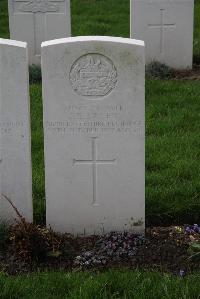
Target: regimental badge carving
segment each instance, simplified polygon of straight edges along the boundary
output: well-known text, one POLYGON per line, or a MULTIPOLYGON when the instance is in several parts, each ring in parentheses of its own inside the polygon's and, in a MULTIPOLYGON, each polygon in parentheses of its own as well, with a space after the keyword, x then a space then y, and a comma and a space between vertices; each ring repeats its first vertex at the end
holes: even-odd
MULTIPOLYGON (((19 10, 22 12, 30 12, 35 13, 40 12, 44 13, 49 12, 58 12, 59 10, 59 5, 55 3, 52 3, 52 1, 46 0, 32 0, 28 2, 23 4, 19 7, 19 10)), ((55 2, 61 2, 64 0, 59 0, 55 2)))
POLYGON ((106 95, 110 93, 115 87, 117 82, 117 71, 113 63, 110 59, 105 56, 100 54, 92 53, 93 54, 88 54, 81 57, 77 60, 75 62, 72 66, 70 73, 70 81, 74 90, 80 95, 85 96, 101 97, 106 95))

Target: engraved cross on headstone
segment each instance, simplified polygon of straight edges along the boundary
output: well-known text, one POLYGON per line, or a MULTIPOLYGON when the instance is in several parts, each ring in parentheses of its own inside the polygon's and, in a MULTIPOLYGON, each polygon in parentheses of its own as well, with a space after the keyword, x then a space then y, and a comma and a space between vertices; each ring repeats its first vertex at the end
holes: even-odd
POLYGON ((149 24, 147 25, 151 28, 159 28, 160 30, 160 53, 162 54, 164 52, 164 48, 165 40, 164 31, 165 29, 174 28, 176 27, 176 24, 174 23, 165 23, 164 21, 164 17, 165 9, 160 9, 160 23, 153 24, 149 24))
POLYGON ((46 17, 47 13, 59 12, 59 7, 58 2, 64 2, 64 0, 14 0, 14 2, 21 2, 21 4, 19 7, 19 12, 22 13, 28 13, 33 14, 34 32, 34 55, 36 56, 40 56, 40 51, 41 43, 46 40, 46 17), (40 39, 42 30, 44 33, 44 35, 42 40, 40 39), (41 24, 41 19, 43 19, 42 23, 43 25, 42 27, 41 24))
POLYGON ((93 185, 93 199, 92 203, 94 206, 98 206, 97 199, 97 165, 112 164, 116 163, 116 159, 106 160, 98 160, 97 157, 97 137, 92 137, 92 159, 90 160, 81 160, 73 159, 73 165, 88 164, 92 165, 92 169, 93 185))

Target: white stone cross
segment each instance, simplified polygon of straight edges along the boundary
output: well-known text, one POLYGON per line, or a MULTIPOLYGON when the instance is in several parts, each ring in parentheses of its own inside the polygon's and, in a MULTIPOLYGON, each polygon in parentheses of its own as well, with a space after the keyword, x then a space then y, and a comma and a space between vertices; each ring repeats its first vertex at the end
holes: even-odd
MULTIPOLYGON (((41 28, 42 27, 38 26, 40 24, 41 14, 43 14, 45 19, 44 24, 46 24, 46 14, 49 13, 55 12, 59 12, 59 7, 58 2, 64 2, 64 0, 18 0, 14 0, 14 2, 22 2, 22 3, 19 8, 20 12, 23 12, 33 14, 34 30, 34 55, 39 56, 40 56, 40 48, 41 44, 40 39, 37 38, 37 36, 40 36, 41 28)), ((44 33, 46 36, 46 31, 44 28, 44 33)))
POLYGON ((160 28, 160 53, 162 54, 164 51, 164 45, 165 41, 164 36, 164 29, 167 28, 165 29, 171 28, 175 28, 176 26, 176 24, 174 23, 165 23, 164 21, 164 17, 165 9, 160 9, 160 23, 154 24, 148 24, 149 27, 154 28, 160 28))
POLYGON ((97 145, 96 140, 97 142, 97 137, 92 137, 92 159, 90 160, 81 160, 73 159, 73 165, 82 164, 88 164, 92 165, 93 186, 93 198, 92 205, 97 206, 98 206, 97 199, 97 165, 102 164, 114 164, 116 161, 116 159, 106 160, 97 160, 97 145))

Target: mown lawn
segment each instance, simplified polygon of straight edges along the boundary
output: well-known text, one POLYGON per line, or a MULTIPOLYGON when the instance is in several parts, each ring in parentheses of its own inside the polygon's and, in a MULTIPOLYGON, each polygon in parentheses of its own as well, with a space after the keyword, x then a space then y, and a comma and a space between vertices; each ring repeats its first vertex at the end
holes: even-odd
MULTIPOLYGON (((146 84, 146 195, 146 218, 147 224, 163 224, 194 222, 200 221, 200 173, 199 169, 200 151, 200 83, 197 81, 181 81, 151 80, 147 79, 146 84)), ((73 35, 86 35, 93 34, 106 35, 129 36, 129 0, 72 0, 72 29, 73 35)), ((32 137, 33 181, 34 215, 37 222, 44 222, 45 216, 44 168, 43 149, 42 116, 42 105, 41 84, 30 86, 31 102, 32 137)), ((195 60, 200 54, 200 1, 196 1, 195 10, 195 29, 194 52, 195 60)), ((6 0, 0 0, 0 37, 8 37, 8 24, 6 6, 6 0)))
POLYGON ((189 276, 183 279, 171 276, 167 274, 163 275, 155 273, 149 273, 124 270, 111 270, 106 272, 97 274, 88 272, 68 273, 60 273, 56 272, 36 274, 26 276, 8 277, 4 274, 0 275, 0 299, 57 299, 127 299, 196 299, 200 298, 200 275, 198 274, 189 276))

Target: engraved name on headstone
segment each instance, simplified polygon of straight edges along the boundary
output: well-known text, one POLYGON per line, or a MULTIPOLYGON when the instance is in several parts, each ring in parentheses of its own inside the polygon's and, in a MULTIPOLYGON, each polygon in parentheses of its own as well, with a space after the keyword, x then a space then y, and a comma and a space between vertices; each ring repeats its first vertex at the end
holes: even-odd
POLYGON ((46 197, 47 217, 47 224, 57 231, 64 231, 81 234, 97 234, 114 230, 122 231, 136 229, 140 231, 144 231, 144 106, 144 42, 130 39, 102 37, 78 37, 46 42, 42 43, 42 62, 43 84, 45 148, 46 197))

